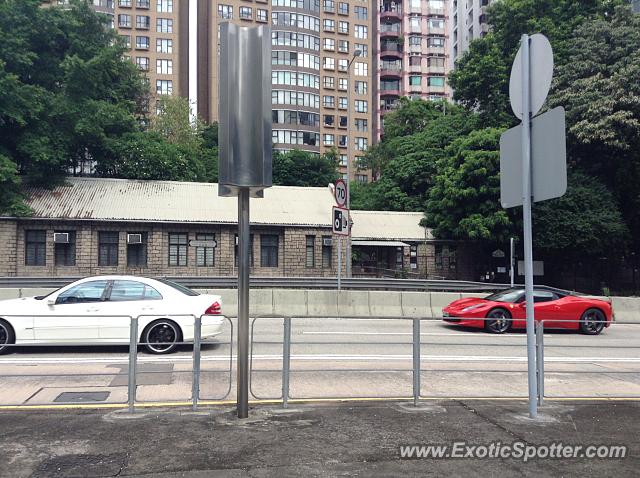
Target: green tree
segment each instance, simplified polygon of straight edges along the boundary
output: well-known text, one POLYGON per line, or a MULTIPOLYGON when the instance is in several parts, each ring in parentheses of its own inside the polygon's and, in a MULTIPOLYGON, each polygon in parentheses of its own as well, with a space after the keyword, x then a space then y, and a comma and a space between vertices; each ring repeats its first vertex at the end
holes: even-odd
POLYGON ((567 47, 571 62, 558 67, 549 102, 551 106, 562 105, 566 108, 568 149, 572 165, 578 166, 589 174, 598 176, 615 195, 627 223, 631 230, 635 251, 640 250, 640 197, 637 192, 637 186, 640 181, 640 79, 640 16, 631 14, 627 6, 616 8, 615 13, 604 18, 594 18, 577 29, 567 47))
MULTIPOLYGON (((101 163, 110 151, 110 144, 113 139, 137 130, 136 112, 144 91, 143 81, 137 68, 129 61, 123 59, 124 48, 113 31, 107 27, 105 16, 96 14, 85 1, 74 1, 69 9, 41 8, 39 0, 0 0, 0 7, 0 109, 0 148, 3 158, 3 176, 13 174, 5 172, 17 170, 26 182, 47 185, 59 180, 69 169, 88 159, 101 163)), ((0 192, 0 204, 14 204, 17 196, 9 192, 12 188, 3 188, 0 192)))
POLYGON ((507 212, 500 207, 499 200, 500 190, 499 167, 499 140, 502 130, 493 128, 474 131, 464 137, 456 139, 447 150, 447 155, 437 162, 438 171, 428 197, 424 225, 433 228, 435 237, 460 240, 481 240, 499 243, 506 241, 514 229, 514 225, 507 212))
POLYGON ((334 182, 338 179, 339 175, 337 170, 338 160, 338 152, 334 149, 322 155, 318 155, 300 150, 293 150, 286 152, 280 152, 274 151, 273 156, 273 185, 299 186, 314 187, 322 187, 334 182))
POLYGON ((543 33, 549 38, 554 50, 554 58, 556 66, 573 64, 574 60, 569 50, 568 44, 574 31, 585 22, 596 17, 603 18, 611 14, 615 6, 629 4, 624 0, 502 0, 492 4, 487 13, 492 32, 485 37, 471 42, 470 48, 456 63, 456 67, 449 75, 449 82, 454 90, 454 99, 471 108, 477 108, 487 125, 504 126, 514 124, 515 120, 511 112, 508 97, 508 85, 511 65, 519 46, 520 37, 524 33, 543 33))

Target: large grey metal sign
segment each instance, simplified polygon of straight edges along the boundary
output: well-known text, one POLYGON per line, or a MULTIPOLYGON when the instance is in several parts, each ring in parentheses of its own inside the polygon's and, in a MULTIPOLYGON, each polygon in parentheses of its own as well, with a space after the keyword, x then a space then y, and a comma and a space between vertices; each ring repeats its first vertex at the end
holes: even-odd
MULTIPOLYGON (((557 107, 531 120, 531 144, 532 194, 534 202, 560 197, 565 194, 567 186, 565 112, 563 107, 557 107)), ((505 179, 501 183, 501 204, 504 209, 523 205, 522 174, 523 161, 522 154, 522 124, 504 132, 500 139, 500 176, 505 179)))
POLYGON ((220 40, 221 44, 219 68, 220 73, 219 92, 219 196, 237 196, 240 188, 249 188, 252 197, 263 197, 263 189, 272 186, 271 72, 271 35, 269 26, 247 28, 225 22, 220 24, 220 40))
POLYGON ((249 364, 249 298, 250 196, 263 198, 263 190, 272 185, 271 93, 271 34, 268 26, 250 28, 242 27, 225 22, 220 25, 219 138, 219 196, 238 196, 238 319, 237 414, 239 418, 248 418, 249 364))

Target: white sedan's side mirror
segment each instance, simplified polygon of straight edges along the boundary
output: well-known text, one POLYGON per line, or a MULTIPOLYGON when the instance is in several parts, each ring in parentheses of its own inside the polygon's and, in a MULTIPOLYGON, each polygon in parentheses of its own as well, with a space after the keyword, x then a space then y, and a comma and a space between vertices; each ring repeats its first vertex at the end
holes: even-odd
POLYGON ((55 299, 49 298, 51 299, 47 299, 47 305, 51 307, 55 305, 56 302, 55 299))

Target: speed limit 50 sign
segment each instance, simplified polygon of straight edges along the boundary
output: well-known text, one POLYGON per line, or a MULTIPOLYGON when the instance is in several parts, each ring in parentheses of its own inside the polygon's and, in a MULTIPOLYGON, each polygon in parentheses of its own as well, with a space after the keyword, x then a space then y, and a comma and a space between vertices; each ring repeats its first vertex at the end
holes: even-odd
POLYGON ((349 233, 348 229, 349 219, 349 211, 346 209, 337 207, 333 207, 332 214, 332 221, 333 233, 339 235, 348 235, 349 233))
POLYGON ((337 179, 335 186, 335 198, 336 202, 339 207, 343 207, 347 204, 348 194, 346 182, 341 179, 337 179))

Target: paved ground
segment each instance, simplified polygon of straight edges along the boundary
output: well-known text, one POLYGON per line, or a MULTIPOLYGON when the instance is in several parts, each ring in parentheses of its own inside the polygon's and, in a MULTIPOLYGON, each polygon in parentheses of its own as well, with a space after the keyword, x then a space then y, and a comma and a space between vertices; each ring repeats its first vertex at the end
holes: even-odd
POLYGON ((194 413, 177 409, 151 409, 130 415, 122 411, 60 411, 0 412, 0 476, 13 478, 143 476, 203 478, 214 476, 226 477, 349 476, 532 476, 636 476, 640 465, 640 440, 637 433, 640 420, 640 402, 556 402, 542 407, 539 421, 527 419, 525 402, 443 401, 430 403, 415 410, 411 405, 388 402, 304 405, 286 411, 261 405, 251 410, 249 420, 237 420, 231 408, 213 408, 194 413), (534 459, 528 462, 514 459, 401 459, 399 446, 410 444, 450 444, 463 440, 469 445, 486 445, 498 441, 505 444, 521 441, 530 446, 561 442, 565 445, 611 444, 628 446, 626 459, 534 459))
MULTIPOLYGON (((405 397, 412 395, 412 326, 410 321, 370 319, 294 319, 292 323, 291 376, 291 396, 301 398, 382 396, 405 397)), ((523 397, 527 395, 525 333, 517 332, 496 336, 479 330, 455 328, 438 321, 424 321, 421 332, 422 348, 421 397, 523 397)), ((126 402, 128 347, 20 347, 13 353, 0 357, 0 405, 30 405, 60 403, 62 394, 69 392, 96 392, 104 403, 126 402)), ((546 396, 640 397, 640 325, 615 324, 598 336, 592 337, 570 332, 550 331, 545 336, 546 396)), ((166 356, 153 356, 143 352, 139 353, 137 400, 142 401, 185 401, 191 398, 191 349, 183 346, 179 352, 166 356)), ((281 396, 282 343, 282 319, 260 319, 254 327, 252 391, 257 398, 276 398, 281 396)), ((235 398, 235 359, 230 362, 229 335, 232 328, 228 326, 218 345, 203 346, 201 399, 235 398)))

